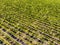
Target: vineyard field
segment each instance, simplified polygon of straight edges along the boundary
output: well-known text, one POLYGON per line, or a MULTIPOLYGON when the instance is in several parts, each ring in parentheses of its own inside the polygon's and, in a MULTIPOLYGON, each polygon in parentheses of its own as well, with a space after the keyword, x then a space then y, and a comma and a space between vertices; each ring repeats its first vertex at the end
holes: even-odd
POLYGON ((0 45, 60 45, 60 0, 0 0, 0 45))

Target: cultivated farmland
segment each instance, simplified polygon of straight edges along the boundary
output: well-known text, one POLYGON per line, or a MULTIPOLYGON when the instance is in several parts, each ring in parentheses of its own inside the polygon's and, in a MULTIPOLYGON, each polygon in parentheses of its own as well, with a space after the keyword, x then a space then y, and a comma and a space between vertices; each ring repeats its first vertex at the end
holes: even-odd
POLYGON ((0 0, 0 44, 3 45, 60 45, 60 1, 58 0, 0 0))

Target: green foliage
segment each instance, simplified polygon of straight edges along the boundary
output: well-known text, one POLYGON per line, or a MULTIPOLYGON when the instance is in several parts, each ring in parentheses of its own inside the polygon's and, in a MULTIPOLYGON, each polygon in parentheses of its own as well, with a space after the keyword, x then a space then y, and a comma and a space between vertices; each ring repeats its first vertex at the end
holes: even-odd
POLYGON ((0 31, 1 33, 0 34, 4 41, 5 40, 4 42, 3 40, 4 44, 6 43, 8 45, 8 44, 11 45, 15 44, 16 45, 22 45, 23 42, 23 44, 32 45, 45 45, 46 42, 48 43, 46 45, 53 45, 60 44, 60 30, 59 32, 60 28, 60 0, 55 1, 57 0, 0 0, 0 27, 1 27, 0 31), (11 35, 7 34, 10 33, 16 37, 18 39, 14 39, 11 35), (3 29, 7 30, 4 32, 3 29), (9 38, 10 40, 7 39, 6 41, 6 38, 9 38), (21 42, 18 41, 22 40, 21 41, 21 42))

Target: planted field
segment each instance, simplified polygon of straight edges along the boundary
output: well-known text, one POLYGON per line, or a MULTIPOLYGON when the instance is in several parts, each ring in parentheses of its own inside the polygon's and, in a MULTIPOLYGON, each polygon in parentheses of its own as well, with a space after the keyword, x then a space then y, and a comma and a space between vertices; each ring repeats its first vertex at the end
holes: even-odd
POLYGON ((0 0, 0 44, 3 45, 60 45, 60 1, 58 0, 0 0))

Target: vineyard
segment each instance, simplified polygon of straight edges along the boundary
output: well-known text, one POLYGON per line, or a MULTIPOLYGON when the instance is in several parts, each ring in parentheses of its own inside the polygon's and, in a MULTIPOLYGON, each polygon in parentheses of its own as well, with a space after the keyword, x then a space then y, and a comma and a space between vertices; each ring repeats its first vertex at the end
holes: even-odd
POLYGON ((60 45, 60 1, 58 0, 43 0, 45 1, 41 0, 0 0, 0 45, 60 45))

